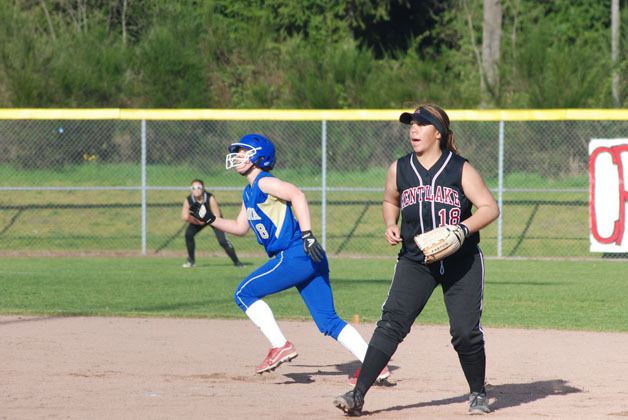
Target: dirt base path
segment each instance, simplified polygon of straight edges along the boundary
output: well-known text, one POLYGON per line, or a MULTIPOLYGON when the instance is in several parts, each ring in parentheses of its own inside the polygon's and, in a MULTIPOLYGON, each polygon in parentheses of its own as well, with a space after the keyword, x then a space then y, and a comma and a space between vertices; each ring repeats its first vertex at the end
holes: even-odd
MULTIPOLYGON (((100 318, 37 318, 2 316, 0 320, 0 419, 70 418, 81 419, 317 419, 342 418, 342 413, 331 404, 334 397, 349 390, 347 379, 359 365, 340 344, 320 335, 312 322, 280 322, 286 334, 297 346, 299 357, 269 374, 258 376, 252 372, 267 352, 267 343, 254 326, 246 320, 100 318)), ((489 418, 611 419, 628 417, 628 334, 487 328, 485 332, 487 344, 489 395, 493 412, 489 418)), ((456 356, 449 342, 448 328, 443 326, 416 326, 390 362, 395 387, 374 387, 368 394, 365 407, 371 419, 455 418, 467 415, 467 386, 456 356)), ((357 328, 368 341, 374 328, 373 324, 358 324, 357 328)))

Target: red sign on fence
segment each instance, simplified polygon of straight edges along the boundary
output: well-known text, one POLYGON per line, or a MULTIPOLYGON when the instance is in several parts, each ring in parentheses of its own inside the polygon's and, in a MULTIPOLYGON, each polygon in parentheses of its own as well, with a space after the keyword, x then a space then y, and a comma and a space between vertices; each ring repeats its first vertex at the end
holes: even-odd
POLYGON ((592 139, 589 145, 589 177, 590 239, 590 251, 610 253, 617 252, 623 253, 628 252, 628 238, 626 226, 627 218, 628 184, 627 180, 628 172, 628 139, 592 139))

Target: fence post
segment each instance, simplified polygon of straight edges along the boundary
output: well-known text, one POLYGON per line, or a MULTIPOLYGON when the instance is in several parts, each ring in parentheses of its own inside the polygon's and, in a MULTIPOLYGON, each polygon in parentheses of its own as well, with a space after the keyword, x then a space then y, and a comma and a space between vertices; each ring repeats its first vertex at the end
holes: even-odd
POLYGON ((146 126, 146 120, 142 119, 141 122, 141 249, 142 255, 147 255, 147 197, 146 174, 147 151, 146 126))
POLYGON ((498 161, 498 206, 500 210, 497 227, 497 256, 500 257, 502 256, 503 220, 503 214, 502 210, 503 206, 503 174, 504 170, 503 166, 504 150, 504 122, 502 119, 499 123, 499 138, 498 161))
POLYGON ((326 223, 327 191, 327 124, 327 120, 322 120, 321 149, 321 168, 322 174, 321 178, 322 182, 321 189, 321 238, 323 249, 326 249, 326 229, 327 221, 326 223))

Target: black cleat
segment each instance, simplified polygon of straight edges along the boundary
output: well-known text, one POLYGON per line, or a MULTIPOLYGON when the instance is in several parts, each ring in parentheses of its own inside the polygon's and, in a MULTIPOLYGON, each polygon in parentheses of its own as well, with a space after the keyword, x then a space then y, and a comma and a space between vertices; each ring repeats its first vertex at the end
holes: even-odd
POLYGON ((360 392, 352 390, 334 399, 334 405, 345 413, 349 416, 361 416, 364 402, 364 399, 360 392))

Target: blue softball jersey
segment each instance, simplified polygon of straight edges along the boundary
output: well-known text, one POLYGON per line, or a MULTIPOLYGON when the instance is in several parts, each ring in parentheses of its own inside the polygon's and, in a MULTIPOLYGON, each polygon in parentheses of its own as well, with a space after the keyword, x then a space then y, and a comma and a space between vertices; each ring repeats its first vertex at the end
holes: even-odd
POLYGON ((258 183, 263 177, 274 177, 270 172, 261 172, 252 184, 245 187, 243 191, 243 202, 246 208, 247 218, 250 226, 255 233, 258 243, 264 247, 270 258, 279 252, 301 243, 301 233, 299 224, 292 211, 291 203, 265 193, 260 189, 258 183))

